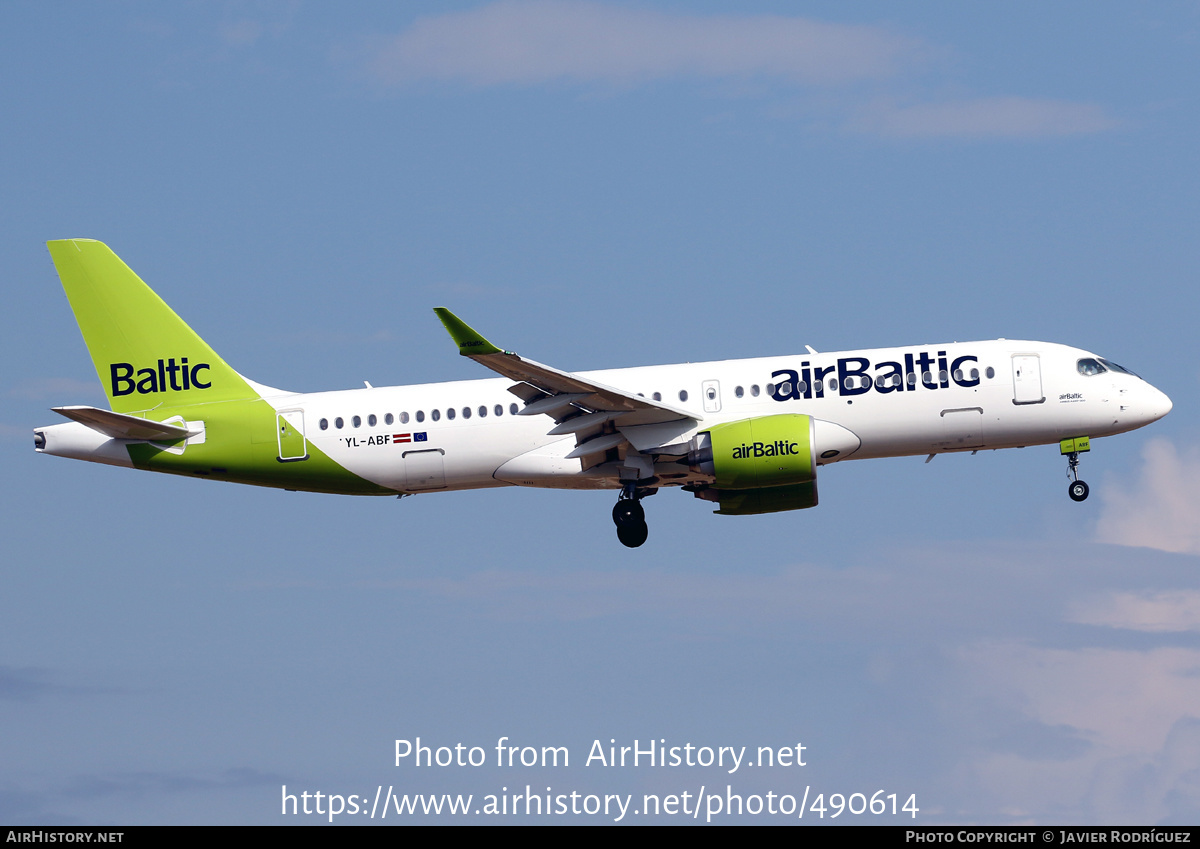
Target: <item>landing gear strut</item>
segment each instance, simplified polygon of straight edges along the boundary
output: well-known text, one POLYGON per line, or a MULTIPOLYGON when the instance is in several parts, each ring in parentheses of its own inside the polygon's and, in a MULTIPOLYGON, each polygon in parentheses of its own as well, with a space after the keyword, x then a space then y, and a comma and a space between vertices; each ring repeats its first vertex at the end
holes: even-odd
POLYGON ((1087 499, 1089 492, 1088 484, 1078 478, 1079 453, 1091 450, 1087 436, 1065 440, 1060 443, 1060 452, 1068 457, 1068 476, 1072 479, 1068 489, 1069 497, 1076 502, 1081 502, 1087 499))
POLYGON ((648 538, 648 527, 645 521, 644 510, 640 502, 641 494, 634 483, 630 483, 625 485, 611 514, 617 529, 617 535, 620 542, 627 547, 634 548, 641 546, 648 538))
POLYGON ((1078 479, 1078 474, 1077 469, 1079 461, 1077 452, 1071 452, 1068 456, 1068 460, 1069 468, 1068 473, 1073 479, 1068 488, 1069 497, 1074 501, 1079 502, 1086 500, 1089 494, 1089 488, 1087 483, 1078 479))

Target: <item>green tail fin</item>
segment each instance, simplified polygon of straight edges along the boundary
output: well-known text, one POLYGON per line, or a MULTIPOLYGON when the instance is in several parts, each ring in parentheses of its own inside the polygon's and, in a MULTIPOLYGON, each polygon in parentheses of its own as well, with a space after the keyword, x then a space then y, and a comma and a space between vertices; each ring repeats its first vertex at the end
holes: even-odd
POLYGON ((47 244, 97 372, 113 410, 124 413, 145 411, 156 407, 259 398, 258 392, 230 367, 127 266, 103 243, 91 240, 53 240, 47 244))

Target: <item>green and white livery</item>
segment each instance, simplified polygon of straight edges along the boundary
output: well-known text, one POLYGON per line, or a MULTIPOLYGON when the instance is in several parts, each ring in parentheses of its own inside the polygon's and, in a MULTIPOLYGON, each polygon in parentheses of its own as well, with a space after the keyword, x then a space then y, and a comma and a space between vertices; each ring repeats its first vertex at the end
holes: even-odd
POLYGON ((816 506, 818 468, 844 460, 1057 444, 1068 458, 1072 499, 1085 500, 1088 486, 1077 475, 1079 454, 1090 449, 1090 439, 1128 431, 1158 420, 1172 409, 1167 396, 1122 366, 1086 351, 1054 343, 1002 340, 798 355, 574 373, 556 369, 500 349, 444 307, 435 310, 460 352, 501 376, 493 379, 310 393, 287 392, 256 383, 235 371, 107 247, 98 241, 75 239, 47 243, 110 407, 66 406, 53 409, 71 421, 34 430, 37 452, 141 469, 279 488, 360 495, 396 495, 514 485, 571 489, 612 489, 620 492, 612 513, 620 541, 631 547, 644 543, 648 532, 641 500, 663 488, 680 488, 717 505, 720 514, 765 513, 816 506))

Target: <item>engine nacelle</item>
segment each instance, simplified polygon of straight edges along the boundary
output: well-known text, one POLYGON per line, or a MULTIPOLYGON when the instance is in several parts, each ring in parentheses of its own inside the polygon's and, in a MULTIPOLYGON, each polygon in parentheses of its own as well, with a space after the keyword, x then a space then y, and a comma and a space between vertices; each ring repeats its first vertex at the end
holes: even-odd
POLYGON ((726 515, 747 515, 803 509, 816 506, 817 502, 816 480, 806 483, 793 485, 741 490, 723 490, 712 488, 706 488, 694 491, 694 495, 698 498, 719 503, 719 509, 714 513, 726 515))
POLYGON ((782 414, 716 425, 695 437, 689 445, 688 464, 692 471, 712 477, 713 485, 694 490, 695 497, 719 503, 717 513, 729 515, 755 514, 807 508, 817 504, 816 478, 815 431, 814 421, 810 416, 799 414, 782 414))
POLYGON ((862 443, 856 435, 842 426, 801 414, 780 414, 717 425, 699 434, 689 442, 688 465, 692 471, 712 478, 711 485, 690 487, 697 498, 719 503, 717 513, 729 515, 757 514, 809 508, 817 505, 816 467, 843 459, 856 452, 862 443))
POLYGON ((800 414, 782 414, 719 424, 693 438, 689 444, 688 465, 692 471, 713 478, 712 487, 719 490, 747 490, 803 484, 815 481, 817 461, 815 454, 814 421, 811 416, 800 414))

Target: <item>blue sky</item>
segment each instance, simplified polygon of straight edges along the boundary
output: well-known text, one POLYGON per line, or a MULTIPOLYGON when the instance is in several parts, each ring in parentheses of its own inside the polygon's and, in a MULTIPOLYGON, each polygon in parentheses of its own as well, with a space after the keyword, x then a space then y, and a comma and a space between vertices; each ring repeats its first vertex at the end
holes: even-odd
POLYGON ((0 673, 0 821, 47 823, 280 823, 280 790, 492 793, 528 782, 567 793, 674 793, 730 783, 736 792, 917 793, 921 822, 1194 823, 1200 812, 1200 458, 1197 451, 1196 236, 1200 222, 1200 7, 1193 3, 948 4, 476 3, 0 4, 0 187, 4 278, 0 437, 6 449, 0 673), (190 481, 35 456, 30 431, 55 419, 48 406, 104 401, 43 242, 67 236, 103 239, 237 369, 260 382, 301 391, 490 376, 455 353, 430 308, 446 304, 503 346, 570 370, 1005 336, 1076 344, 1130 366, 1172 397, 1175 411, 1151 429, 1096 442, 1083 467, 1093 499, 1072 505, 1055 448, 840 464, 823 471, 817 510, 730 519, 677 492, 647 501, 652 537, 634 552, 612 540, 609 494, 508 490, 381 500, 299 494, 190 481), (806 745, 808 766, 741 772, 583 767, 593 739, 719 746, 806 745), (396 768, 392 741, 418 737, 442 745, 568 745, 568 769, 396 768))

